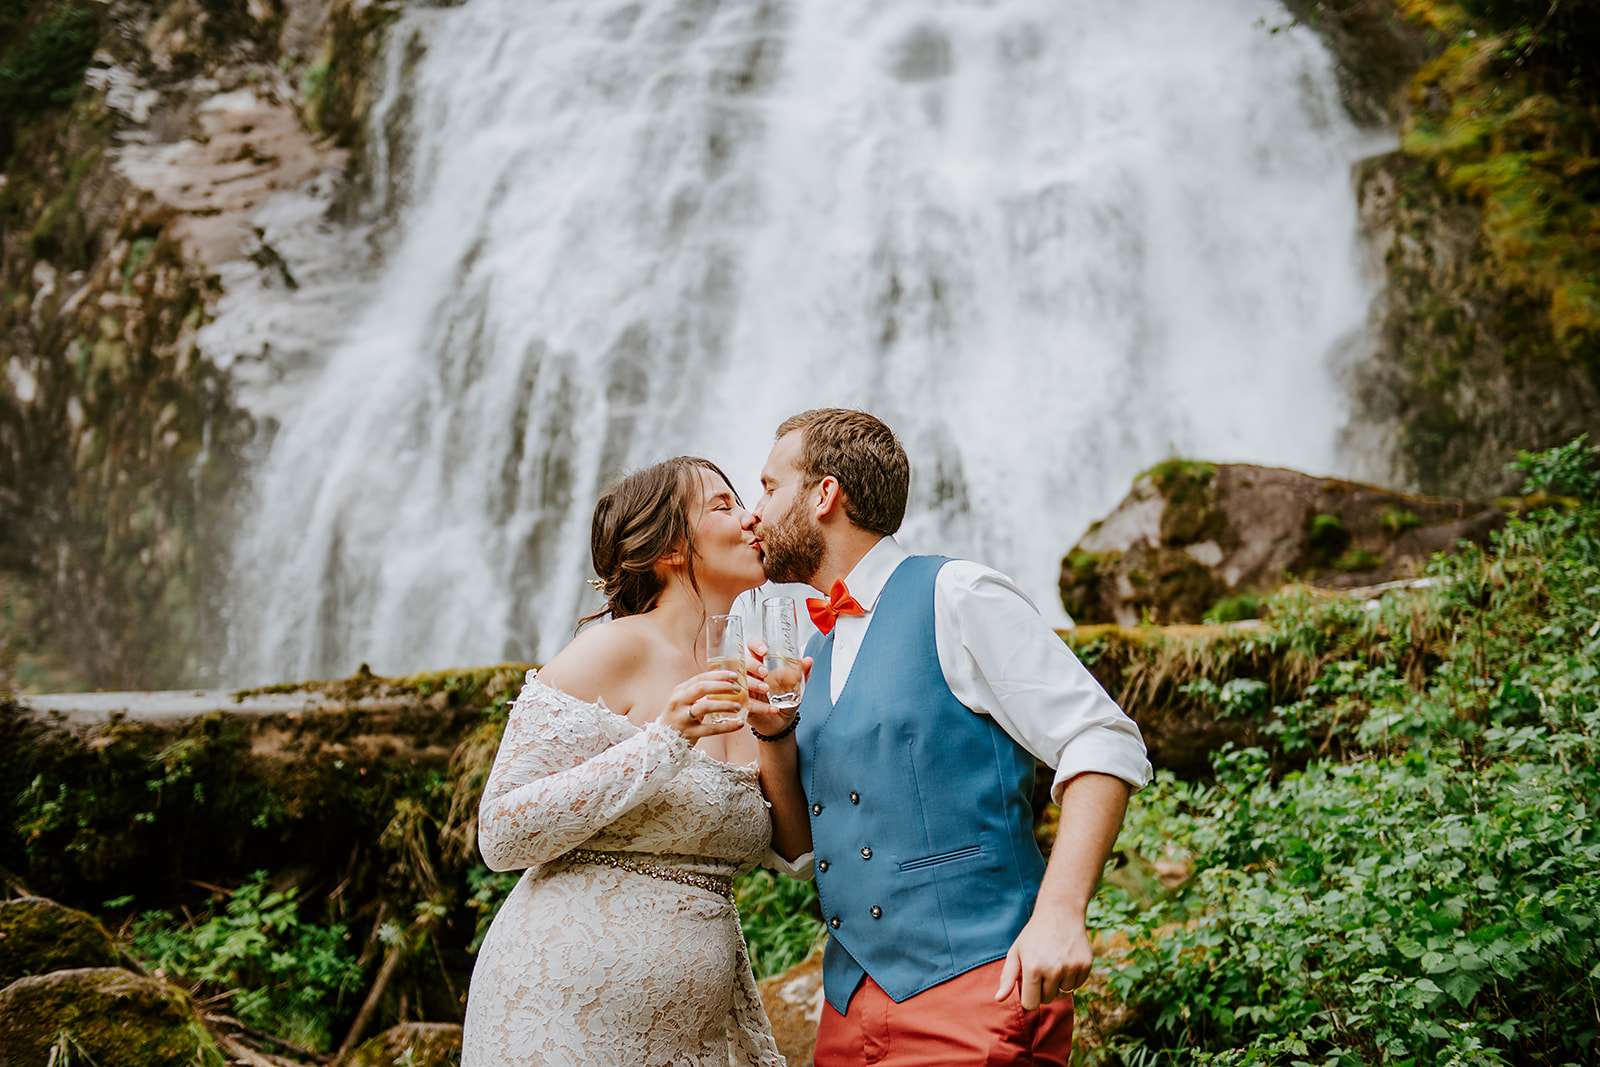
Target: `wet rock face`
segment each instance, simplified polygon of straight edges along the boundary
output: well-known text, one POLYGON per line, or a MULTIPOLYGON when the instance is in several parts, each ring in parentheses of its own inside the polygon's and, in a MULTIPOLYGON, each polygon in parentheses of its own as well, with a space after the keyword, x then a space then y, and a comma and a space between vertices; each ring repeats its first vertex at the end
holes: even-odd
POLYGON ((100 922, 90 915, 43 898, 30 897, 0 903, 0 988, 22 977, 69 969, 115 967, 118 962, 118 954, 110 936, 100 922))
POLYGON ((1581 433, 1600 434, 1600 367, 1563 351, 1553 332, 1550 309, 1521 289, 1491 262, 1483 233, 1483 210, 1444 187, 1432 162, 1398 151, 1364 162, 1355 178, 1364 234, 1388 281, 1379 324, 1379 352, 1356 375, 1357 419, 1396 428, 1394 479, 1434 493, 1490 495, 1515 491, 1519 479, 1505 470, 1515 452, 1556 446, 1581 433))
POLYGON ((0 143, 0 289, 0 536, 0 689, 118 687, 158 688, 195 683, 221 632, 213 607, 231 530, 231 492, 255 426, 235 401, 228 368, 211 362, 198 337, 234 277, 252 269, 277 286, 295 285, 256 217, 272 197, 310 187, 337 187, 351 159, 346 147, 361 125, 372 58, 396 6, 383 0, 110 0, 100 6, 92 62, 75 75, 76 99, 40 110, 15 124, 9 157, 0 143))
POLYGON ((1409 495, 1367 485, 1275 468, 1173 461, 1146 472, 1111 516, 1094 526, 1063 560, 1060 585, 1064 606, 1077 622, 1134 625, 1147 620, 1161 624, 1201 622, 1208 616, 1227 618, 1254 617, 1253 599, 1293 580, 1340 591, 1417 576, 1435 552, 1451 550, 1463 539, 1481 543, 1504 522, 1505 508, 1479 502, 1409 495))
POLYGON ((0 1067, 31 1067, 52 1062, 90 1062, 121 1067, 190 1067, 204 1042, 190 999, 181 991, 160 981, 110 967, 65 970, 19 979, 0 991, 0 1067), (65 1043, 66 1047, 53 1058, 51 1052, 65 1043))
POLYGON ((443 1023, 409 1023, 396 1026, 361 1044, 343 1063, 342 1067, 434 1067, 452 1067, 460 1062, 463 1029, 460 1025, 443 1023))

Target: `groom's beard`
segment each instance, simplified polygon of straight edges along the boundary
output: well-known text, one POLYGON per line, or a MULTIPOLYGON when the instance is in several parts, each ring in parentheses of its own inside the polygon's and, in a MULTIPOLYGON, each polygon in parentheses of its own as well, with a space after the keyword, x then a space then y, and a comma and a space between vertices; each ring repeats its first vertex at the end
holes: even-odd
POLYGON ((772 524, 762 524, 756 531, 762 542, 764 567, 768 581, 780 583, 807 583, 820 569, 825 552, 825 541, 819 526, 803 506, 803 500, 797 498, 787 511, 772 524))

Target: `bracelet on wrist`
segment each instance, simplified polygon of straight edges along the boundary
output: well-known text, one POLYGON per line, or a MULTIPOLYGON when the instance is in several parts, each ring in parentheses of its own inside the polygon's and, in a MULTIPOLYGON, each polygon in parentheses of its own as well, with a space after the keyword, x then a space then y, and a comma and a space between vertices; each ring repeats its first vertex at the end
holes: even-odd
POLYGON ((779 741, 787 737, 794 732, 800 719, 800 714, 797 709, 793 717, 785 727, 775 734, 769 735, 762 734, 751 727, 750 731, 759 741, 771 743, 779 741))

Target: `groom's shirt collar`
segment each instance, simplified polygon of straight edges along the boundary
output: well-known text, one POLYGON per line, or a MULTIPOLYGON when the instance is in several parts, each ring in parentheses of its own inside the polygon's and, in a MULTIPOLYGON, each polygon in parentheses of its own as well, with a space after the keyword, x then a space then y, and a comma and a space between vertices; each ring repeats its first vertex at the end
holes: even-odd
POLYGON ((844 579, 850 594, 869 614, 873 611, 882 592, 892 574, 909 555, 898 543, 893 536, 884 536, 860 559, 844 579))

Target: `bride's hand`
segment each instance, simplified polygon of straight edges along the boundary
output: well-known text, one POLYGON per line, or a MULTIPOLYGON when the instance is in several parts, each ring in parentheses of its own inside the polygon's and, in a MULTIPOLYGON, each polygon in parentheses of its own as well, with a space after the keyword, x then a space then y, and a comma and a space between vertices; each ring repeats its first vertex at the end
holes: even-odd
POLYGON ((743 724, 738 721, 704 722, 705 715, 722 712, 736 715, 741 709, 737 677, 732 671, 714 670, 694 676, 675 688, 657 721, 676 730, 691 742, 703 737, 732 732, 742 729, 743 724))

